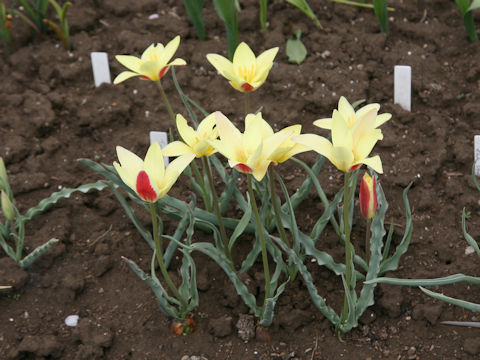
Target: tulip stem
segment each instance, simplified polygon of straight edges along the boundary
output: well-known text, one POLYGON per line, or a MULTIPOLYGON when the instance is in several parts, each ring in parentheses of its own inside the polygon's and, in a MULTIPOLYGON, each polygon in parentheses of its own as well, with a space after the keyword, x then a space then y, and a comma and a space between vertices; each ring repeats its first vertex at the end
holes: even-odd
POLYGON ((150 207, 152 218, 152 228, 155 245, 155 249, 157 261, 159 265, 161 272, 167 284, 176 298, 179 300, 183 309, 187 309, 187 304, 184 299, 179 292, 168 273, 165 264, 163 256, 163 235, 159 234, 158 227, 158 223, 156 207, 154 203, 150 203, 150 207))
POLYGON ((225 228, 219 206, 219 201, 217 193, 213 182, 213 178, 211 169, 209 161, 206 156, 202 156, 202 160, 203 166, 207 174, 209 184, 213 199, 213 205, 214 211, 217 217, 224 250, 230 263, 230 265, 234 270, 234 264, 232 259, 228 241, 225 228))
POLYGON ((269 166, 268 170, 268 174, 270 189, 270 194, 273 207, 275 215, 276 223, 276 227, 279 233, 282 240, 287 247, 292 248, 292 247, 288 240, 283 224, 282 220, 280 215, 279 198, 276 193, 276 190, 274 178, 274 171, 269 166))
POLYGON ((370 259, 370 246, 371 228, 371 219, 367 219, 366 222, 366 229, 365 248, 365 259, 368 266, 370 259))
POLYGON ((160 81, 157 81, 155 82, 160 90, 161 95, 164 103, 167 109, 167 111, 174 125, 176 124, 175 120, 175 116, 173 112, 172 108, 166 94, 160 81))
POLYGON ((202 197, 204 201, 206 210, 210 213, 212 211, 210 202, 207 193, 204 182, 197 165, 195 161, 192 161, 192 166, 196 180, 199 185, 201 189, 202 195, 202 197))
POLYGON ((245 116, 249 114, 250 112, 250 94, 249 92, 245 92, 245 116))
POLYGON ((264 270, 265 284, 265 290, 264 307, 270 296, 270 275, 266 245, 263 228, 258 210, 252 185, 252 175, 247 173, 247 179, 248 191, 250 198, 252 208, 254 213, 257 230, 261 245, 263 266, 264 270))
MULTIPOLYGON (((351 241, 350 237, 351 233, 350 214, 351 203, 354 192, 354 188, 350 187, 350 180, 352 176, 352 172, 345 172, 344 181, 344 191, 343 214, 344 219, 345 251, 345 264, 346 268, 345 272, 346 292, 355 291, 352 288, 352 274, 353 254, 351 241)), ((347 294, 345 294, 344 301, 344 307, 341 316, 340 324, 344 324, 347 320, 349 316, 349 308, 348 303, 347 294)))

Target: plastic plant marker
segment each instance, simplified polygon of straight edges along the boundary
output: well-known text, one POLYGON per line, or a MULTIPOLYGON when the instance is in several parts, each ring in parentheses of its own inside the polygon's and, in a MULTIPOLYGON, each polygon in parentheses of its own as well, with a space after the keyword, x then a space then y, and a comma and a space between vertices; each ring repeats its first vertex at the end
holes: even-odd
MULTIPOLYGON (((150 131, 150 144, 152 144, 157 141, 162 149, 168 144, 168 139, 167 134, 166 132, 156 131, 150 131)), ((169 157, 165 156, 164 159, 165 166, 169 165, 169 157)))
POLYGON ((480 176, 480 135, 475 135, 474 138, 474 158, 475 170, 475 174, 476 176, 480 176))
POLYGON ((93 72, 95 86, 97 87, 104 83, 111 84, 111 78, 108 59, 107 53, 103 52, 92 52, 91 55, 92 68, 93 72))
POLYGON ((404 109, 411 112, 411 66, 398 65, 394 67, 394 103, 400 105, 404 109))

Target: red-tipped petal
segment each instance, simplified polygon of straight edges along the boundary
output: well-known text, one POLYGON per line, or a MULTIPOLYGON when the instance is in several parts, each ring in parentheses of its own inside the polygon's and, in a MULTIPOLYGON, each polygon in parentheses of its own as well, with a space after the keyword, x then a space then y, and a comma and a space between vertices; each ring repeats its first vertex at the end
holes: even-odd
POLYGON ((250 92, 250 91, 254 90, 254 87, 248 83, 243 83, 241 86, 242 90, 246 92, 250 92))
POLYGON ((353 166, 348 170, 348 172, 352 172, 356 170, 357 169, 363 165, 361 164, 357 164, 353 166))
POLYGON ((371 219, 375 216, 378 206, 376 192, 375 178, 371 178, 367 173, 361 180, 360 187, 359 199, 360 203, 360 209, 363 217, 367 219, 371 219))
POLYGON ((140 197, 144 200, 149 202, 153 202, 157 199, 157 194, 154 188, 151 183, 150 179, 147 173, 143 170, 141 170, 137 176, 136 185, 136 190, 140 197))
POLYGON ((253 172, 253 171, 250 167, 245 164, 240 163, 236 165, 235 164, 234 168, 243 173, 247 173, 249 174, 253 172))
POLYGON ((167 71, 169 67, 167 66, 166 66, 162 68, 159 73, 159 79, 160 79, 164 76, 167 71))

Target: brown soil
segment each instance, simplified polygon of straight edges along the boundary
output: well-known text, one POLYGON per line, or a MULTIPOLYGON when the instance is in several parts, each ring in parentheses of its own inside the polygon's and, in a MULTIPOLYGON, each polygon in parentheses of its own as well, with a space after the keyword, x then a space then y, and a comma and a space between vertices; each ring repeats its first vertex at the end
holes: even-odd
MULTIPOLYGON (((379 286, 376 291, 376 304, 368 309, 358 328, 346 335, 344 344, 338 341, 331 326, 313 305, 300 278, 289 284, 277 307, 269 342, 254 340, 244 344, 233 329, 240 316, 248 312, 217 265, 202 255, 196 255, 200 287, 200 304, 196 312, 197 330, 188 336, 174 336, 170 330, 170 320, 160 312, 152 291, 136 277, 119 257, 126 256, 147 267, 152 252, 133 227, 109 190, 74 195, 28 224, 26 241, 27 250, 56 236, 61 242, 25 272, 14 269, 6 257, 0 258, 0 279, 16 283, 16 290, 0 295, 0 359, 180 359, 185 355, 216 359, 470 359, 480 356, 480 338, 476 330, 440 325, 443 320, 476 320, 479 315, 432 300, 416 288, 379 286), (65 327, 64 320, 71 313, 81 316, 77 328, 65 327)), ((480 129, 480 45, 469 43, 455 2, 427 0, 388 2, 393 8, 389 35, 380 34, 373 12, 323 1, 309 1, 326 29, 319 31, 305 15, 283 1, 271 1, 268 8, 269 29, 263 34, 258 30, 258 1, 241 1, 244 8, 239 16, 240 40, 247 42, 257 53, 277 45, 281 48, 267 83, 252 96, 252 108, 263 107, 264 118, 279 128, 301 122, 305 132, 319 132, 311 124, 317 118, 328 117, 342 94, 352 101, 359 99, 382 104, 381 112, 391 112, 394 118, 382 127, 385 137, 375 148, 383 160, 385 172, 380 178, 390 206, 386 217, 396 222, 394 241, 402 238, 404 211, 401 195, 403 188, 414 181, 409 197, 413 211, 414 231, 411 244, 397 272, 388 275, 399 277, 438 277, 459 272, 480 276, 476 255, 466 255, 460 224, 462 207, 470 211, 469 230, 473 237, 480 237, 479 194, 472 185, 473 137, 480 129), (413 109, 410 113, 393 104, 393 66, 399 64, 413 66, 413 109), (284 42, 300 27, 309 56, 301 66, 288 64, 284 42)), ((53 36, 38 37, 17 19, 14 23, 16 52, 0 66, 0 154, 5 160, 18 207, 24 211, 61 187, 74 187, 100 178, 76 160, 83 157, 112 164, 117 144, 143 155, 148 147, 148 130, 166 130, 171 123, 153 83, 132 79, 116 86, 93 87, 90 60, 91 51, 107 51, 113 77, 124 69, 113 59, 115 54, 140 54, 151 42, 166 42, 178 34, 183 38, 177 55, 187 60, 188 66, 177 71, 179 82, 188 95, 210 111, 220 110, 236 122, 241 120, 243 100, 209 64, 204 55, 226 49, 224 30, 209 1, 205 14, 209 40, 199 42, 180 2, 169 0, 107 0, 96 9, 91 1, 76 2, 68 11, 74 50, 66 53, 53 36), (153 13, 159 14, 158 19, 147 19, 153 13)), ((344 293, 338 278, 326 270, 312 268, 320 291, 338 311, 344 293)), ((309 229, 322 209, 314 192, 296 213, 302 229, 309 229)), ((341 187, 341 174, 328 163, 319 177, 330 198, 341 187)), ((435 289, 471 301, 480 302, 479 291, 464 284, 435 289)), ((305 175, 294 164, 281 165, 280 172, 299 176, 287 177, 290 190, 299 186, 305 175)), ((342 252, 329 229, 317 246, 340 257, 342 252)), ((185 113, 169 76, 162 81, 175 110, 185 113)), ((186 198, 189 189, 183 176, 173 191, 177 196, 186 198)), ((354 242, 362 242, 364 231, 363 221, 356 220, 354 242)), ((166 219, 166 232, 174 232, 176 222, 166 219)), ((306 153, 300 157, 311 164, 315 155, 306 153)), ((200 231, 197 239, 209 241, 200 231)), ((141 220, 148 226, 148 216, 142 215, 141 220)))

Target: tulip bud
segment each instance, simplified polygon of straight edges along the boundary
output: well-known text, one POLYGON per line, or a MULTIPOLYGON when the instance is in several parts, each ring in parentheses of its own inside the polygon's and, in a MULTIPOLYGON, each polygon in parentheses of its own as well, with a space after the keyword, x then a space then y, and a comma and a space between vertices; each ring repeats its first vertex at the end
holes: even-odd
POLYGON ((10 221, 13 221, 15 216, 15 212, 13 206, 13 205, 5 191, 2 190, 1 193, 0 199, 2 212, 6 219, 10 221))
POLYGON ((363 216, 365 218, 368 220, 372 219, 375 215, 378 207, 376 191, 375 177, 372 178, 368 173, 365 173, 361 181, 360 186, 359 201, 360 199, 360 209, 363 216))
MULTIPOLYGON (((5 165, 2 157, 0 157, 0 178, 4 180, 5 183, 8 183, 8 179, 5 165)), ((4 188, 1 181, 0 182, 0 189, 2 189, 4 188)))

